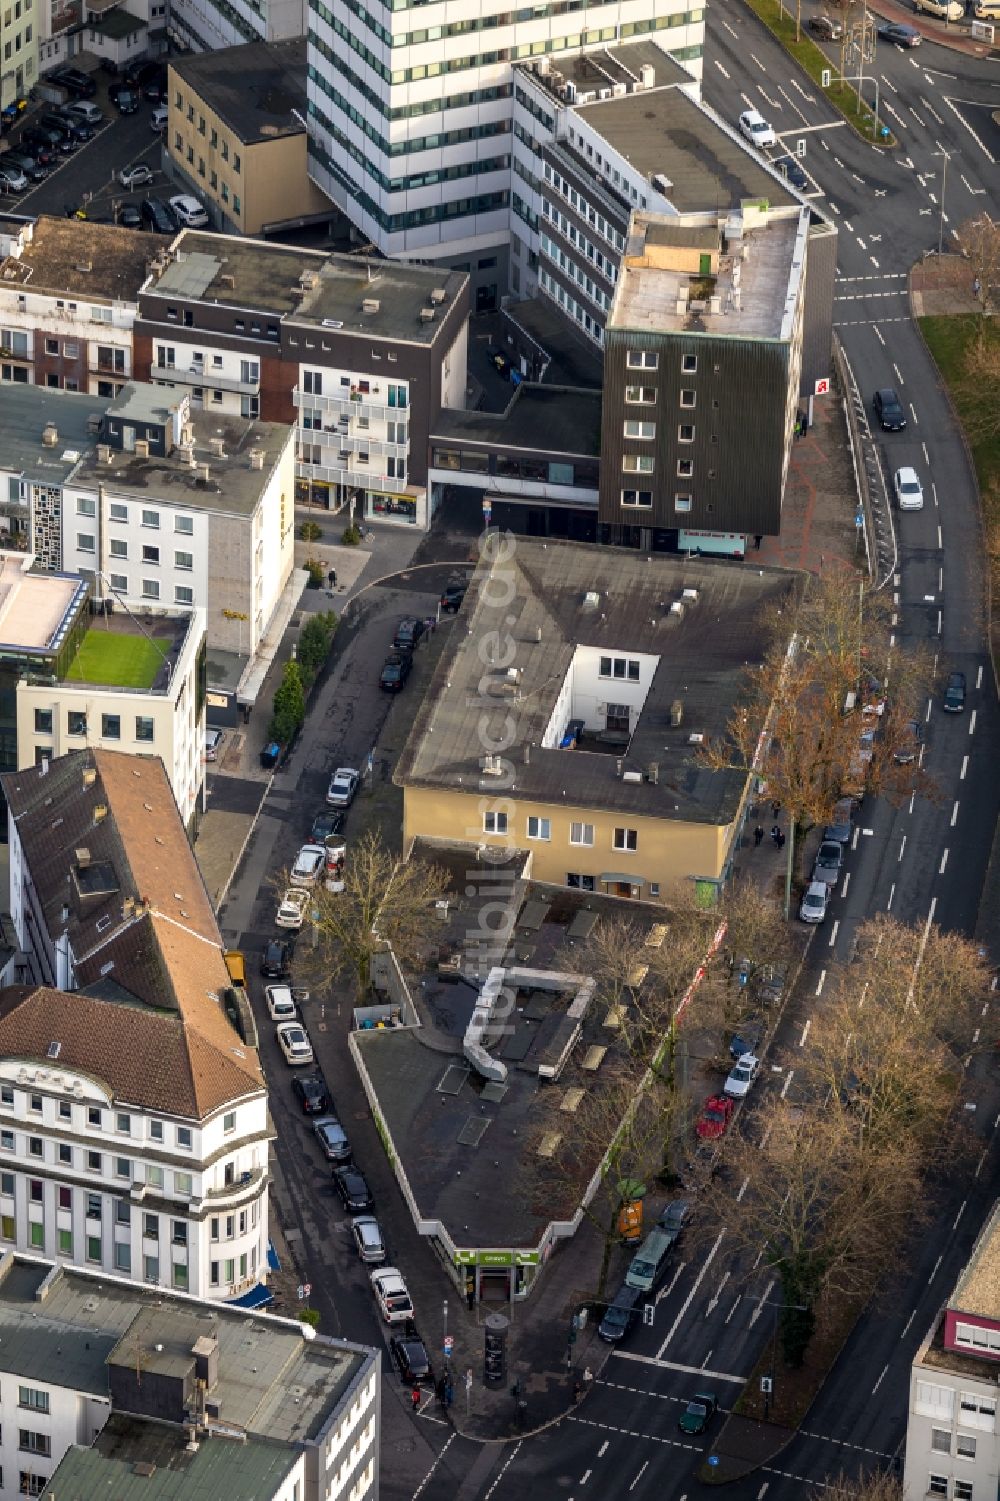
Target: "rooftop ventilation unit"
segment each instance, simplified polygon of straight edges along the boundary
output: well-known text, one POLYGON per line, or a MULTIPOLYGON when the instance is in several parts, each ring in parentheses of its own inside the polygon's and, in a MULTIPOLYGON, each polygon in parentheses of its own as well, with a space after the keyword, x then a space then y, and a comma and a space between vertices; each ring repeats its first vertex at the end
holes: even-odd
POLYGON ((602 87, 598 92, 598 98, 601 100, 606 100, 612 98, 612 89, 609 87, 602 87))
POLYGON ((612 86, 612 96, 618 98, 626 96, 628 89, 626 82, 618 82, 612 86))
POLYGON ((486 776, 501 776, 503 768, 502 760, 499 755, 488 754, 482 758, 481 765, 481 773, 486 776))
POLYGON ((679 727, 683 720, 683 701, 679 698, 672 701, 670 708, 670 722, 672 727, 679 727))
POLYGON ((441 305, 446 301, 447 295, 446 289, 441 287, 432 289, 429 299, 432 304, 437 305, 441 305))
POLYGON ((689 606, 696 604, 699 598, 699 593, 698 589, 689 587, 684 589, 681 596, 682 600, 689 606))
POLYGON ((379 313, 380 308, 380 303, 379 299, 371 298, 365 298, 362 302, 362 313, 371 315, 379 313))
POLYGON ((342 329, 344 325, 342 320, 324 318, 322 321, 322 326, 326 328, 337 329, 342 329))
POLYGON ((262 470, 265 456, 264 451, 258 448, 254 448, 249 451, 249 460, 251 470, 262 470))
POLYGON ((571 79, 565 83, 563 90, 563 96, 566 102, 570 104, 575 104, 577 99, 577 86, 571 79))
POLYGON ((644 782, 643 773, 637 770, 625 770, 622 775, 622 781, 637 784, 644 782))
POLYGON ((318 271, 307 269, 302 271, 299 278, 299 286, 304 290, 314 290, 319 284, 320 279, 318 271))
POLYGON ((420 321, 423 323, 428 323, 435 320, 435 311, 434 307, 422 307, 420 311, 420 321))
POLYGON ((148 440, 142 439, 136 439, 134 447, 135 457, 141 459, 149 459, 149 444, 148 440))
POLYGON ((685 606, 683 601, 679 600, 672 603, 670 607, 669 615, 679 621, 683 619, 685 612, 685 606))
POLYGON ((590 590, 586 592, 583 599, 583 606, 587 608, 597 608, 600 602, 600 596, 599 592, 590 590))
POLYGON ((213 455, 219 458, 225 458, 225 445, 224 440, 220 437, 214 437, 210 439, 210 449, 213 455))
POLYGON ((109 445, 100 443, 97 447, 97 455, 98 463, 106 465, 110 464, 112 451, 109 445))
POLYGON ((665 196, 669 196, 673 186, 672 180, 667 177, 666 174, 658 172, 653 174, 651 178, 651 183, 654 188, 665 196))
POLYGON ((45 447, 54 447, 58 442, 58 431, 56 425, 49 421, 45 426, 42 433, 42 442, 45 447))
POLYGON ((229 273, 222 273, 219 278, 220 286, 230 289, 235 289, 235 277, 229 273))
POLYGON ((639 72, 640 82, 643 89, 652 89, 655 85, 655 68, 650 64, 645 64, 640 67, 639 72))

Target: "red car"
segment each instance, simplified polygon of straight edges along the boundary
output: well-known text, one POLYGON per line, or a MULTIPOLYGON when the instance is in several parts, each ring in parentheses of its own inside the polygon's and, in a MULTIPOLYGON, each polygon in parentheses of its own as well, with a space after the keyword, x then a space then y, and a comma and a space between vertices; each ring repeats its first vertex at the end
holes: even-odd
POLYGON ((706 1100, 695 1126, 697 1136, 701 1139, 713 1139, 721 1137, 727 1129, 735 1107, 734 1100, 723 1095, 713 1095, 706 1100))

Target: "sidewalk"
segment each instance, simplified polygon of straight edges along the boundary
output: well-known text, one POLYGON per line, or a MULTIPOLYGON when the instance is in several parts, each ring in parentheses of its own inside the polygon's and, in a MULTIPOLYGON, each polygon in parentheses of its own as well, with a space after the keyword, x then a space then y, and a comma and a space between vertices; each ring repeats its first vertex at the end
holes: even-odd
POLYGON ((813 425, 803 438, 793 440, 781 517, 780 536, 764 538, 759 549, 747 552, 746 565, 761 564, 819 573, 832 560, 843 560, 863 568, 867 563, 854 520, 858 500, 849 437, 840 397, 834 394, 814 401, 813 425))
POLYGON ((897 3, 893 0, 873 0, 868 9, 883 20, 903 23, 919 31, 923 38, 955 52, 978 57, 987 56, 998 50, 987 43, 977 41, 971 37, 967 31, 957 29, 962 23, 947 23, 916 14, 910 6, 897 3))

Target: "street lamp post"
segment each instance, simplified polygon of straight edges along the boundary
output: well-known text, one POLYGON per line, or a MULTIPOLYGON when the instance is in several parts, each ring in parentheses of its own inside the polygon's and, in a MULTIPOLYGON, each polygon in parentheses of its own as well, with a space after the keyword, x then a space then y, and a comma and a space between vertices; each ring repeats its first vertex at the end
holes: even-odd
POLYGON ((939 212, 939 231, 938 254, 940 258, 943 251, 943 232, 947 166, 951 153, 943 148, 931 154, 942 158, 942 179, 939 212))
POLYGON ((774 1311, 770 1348, 769 1375, 761 1379, 761 1386, 764 1399, 764 1421, 768 1420, 774 1389, 775 1356, 778 1327, 778 1315, 780 1311, 789 1310, 808 1312, 807 1305, 791 1304, 773 1301, 765 1297, 749 1298, 763 1306, 771 1307, 774 1311))

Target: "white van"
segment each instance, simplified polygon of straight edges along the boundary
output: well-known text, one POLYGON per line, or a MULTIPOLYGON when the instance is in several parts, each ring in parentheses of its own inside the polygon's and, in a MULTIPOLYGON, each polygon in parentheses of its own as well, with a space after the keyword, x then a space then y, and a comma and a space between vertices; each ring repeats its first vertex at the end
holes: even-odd
POLYGON ((996 22, 1000 22, 1000 0, 975 0, 973 8, 973 14, 976 19, 996 22))
POLYGON ((963 19, 965 12, 963 0, 914 0, 914 11, 918 14, 922 12, 950 21, 955 21, 963 19))

